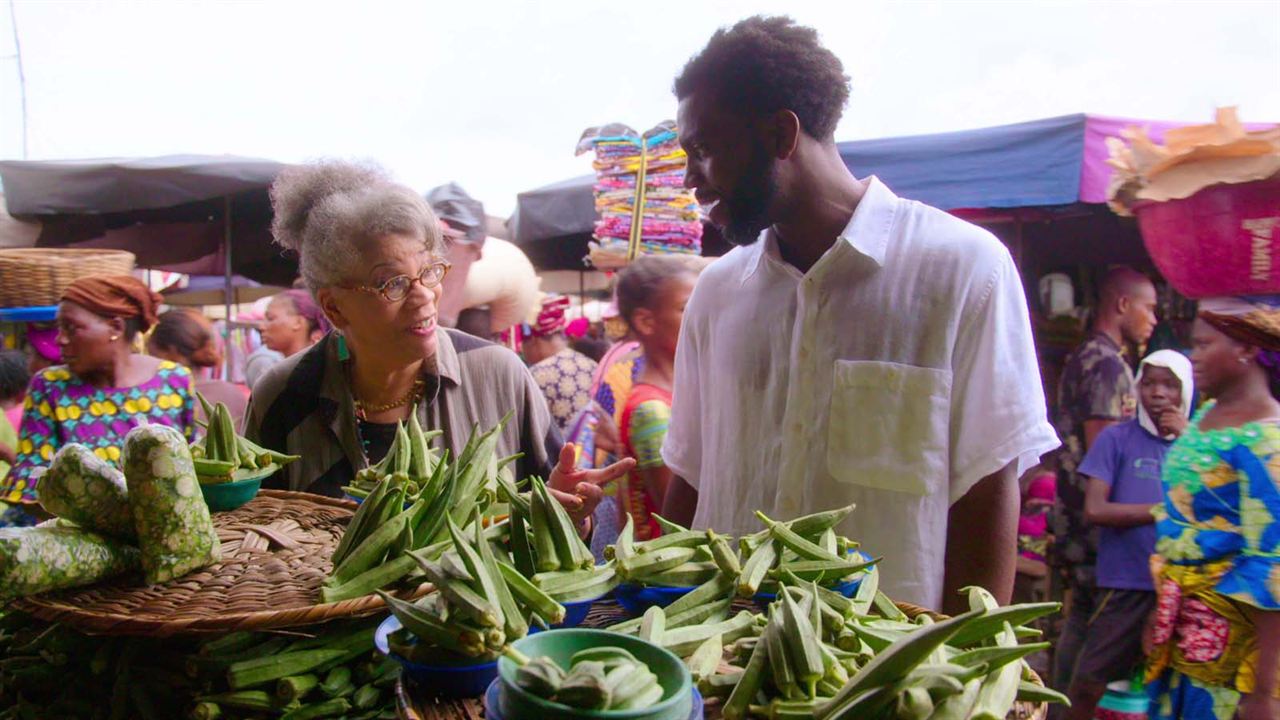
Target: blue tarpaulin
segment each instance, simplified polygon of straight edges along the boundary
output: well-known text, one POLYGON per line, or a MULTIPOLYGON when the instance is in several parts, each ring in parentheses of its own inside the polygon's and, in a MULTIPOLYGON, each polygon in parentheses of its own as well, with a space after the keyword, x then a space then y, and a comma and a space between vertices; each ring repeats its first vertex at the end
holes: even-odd
MULTIPOLYGON (((1069 204, 1079 201, 1088 115, 1078 114, 1002 126, 945 133, 845 142, 837 144, 845 163, 857 177, 876 175, 899 195, 948 210, 963 208, 1002 208, 1069 204)), ((567 180, 519 195, 510 224, 516 243, 522 245, 550 238, 590 233, 596 218, 592 189, 595 177, 589 175, 567 180)))

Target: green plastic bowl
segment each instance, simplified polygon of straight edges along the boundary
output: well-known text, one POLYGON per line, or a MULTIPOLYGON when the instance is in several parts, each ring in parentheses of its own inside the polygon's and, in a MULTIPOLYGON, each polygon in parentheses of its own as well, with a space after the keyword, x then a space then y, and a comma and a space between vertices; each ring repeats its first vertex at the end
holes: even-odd
POLYGON ((207 484, 201 482, 200 487, 209 510, 214 512, 234 510, 246 504, 256 496, 260 489, 263 480, 278 471, 278 466, 273 465, 267 468, 250 472, 240 479, 225 483, 207 484))
POLYGON ((515 642, 512 647, 531 658, 548 656, 566 669, 572 656, 583 649, 605 646, 616 646, 629 651, 655 674, 664 690, 663 699, 649 708, 634 710, 598 711, 572 709, 536 696, 518 687, 514 681, 517 665, 507 657, 500 657, 498 666, 500 683, 499 706, 503 718, 559 718, 589 720, 688 720, 693 706, 693 687, 690 674, 682 660, 669 651, 634 637, 602 630, 574 628, 547 631, 527 636, 515 642))

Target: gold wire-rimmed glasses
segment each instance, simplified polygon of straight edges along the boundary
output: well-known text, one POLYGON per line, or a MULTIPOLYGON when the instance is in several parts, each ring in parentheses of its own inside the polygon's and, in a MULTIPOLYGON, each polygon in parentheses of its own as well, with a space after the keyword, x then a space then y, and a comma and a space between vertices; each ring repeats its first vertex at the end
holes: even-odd
POLYGON ((441 260, 428 265, 415 277, 408 275, 397 275, 376 286, 355 285, 352 289, 379 295, 388 302, 397 302, 403 300, 408 294, 414 282, 421 283, 424 288, 431 289, 440 285, 452 265, 448 262, 441 260))

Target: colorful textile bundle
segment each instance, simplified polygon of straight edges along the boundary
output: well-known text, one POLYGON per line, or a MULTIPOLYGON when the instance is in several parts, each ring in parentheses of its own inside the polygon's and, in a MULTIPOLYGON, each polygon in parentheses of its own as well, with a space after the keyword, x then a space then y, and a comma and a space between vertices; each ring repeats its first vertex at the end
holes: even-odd
POLYGON ((600 218, 596 223, 589 257, 593 265, 601 270, 621 268, 638 254, 701 254, 702 227, 700 209, 692 191, 683 187, 687 156, 678 144, 674 123, 667 121, 641 135, 621 123, 585 130, 578 144, 577 153, 595 151, 595 206, 600 218))

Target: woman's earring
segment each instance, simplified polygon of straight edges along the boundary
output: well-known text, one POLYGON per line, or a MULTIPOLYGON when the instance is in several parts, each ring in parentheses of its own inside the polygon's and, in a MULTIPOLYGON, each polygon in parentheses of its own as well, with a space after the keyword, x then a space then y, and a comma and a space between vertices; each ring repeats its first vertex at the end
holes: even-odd
POLYGON ((118 340, 120 336, 116 335, 112 335, 109 339, 113 342, 118 340))
POLYGON ((1249 363, 1249 359, 1246 357, 1241 357, 1238 359, 1241 365, 1246 365, 1249 363))

